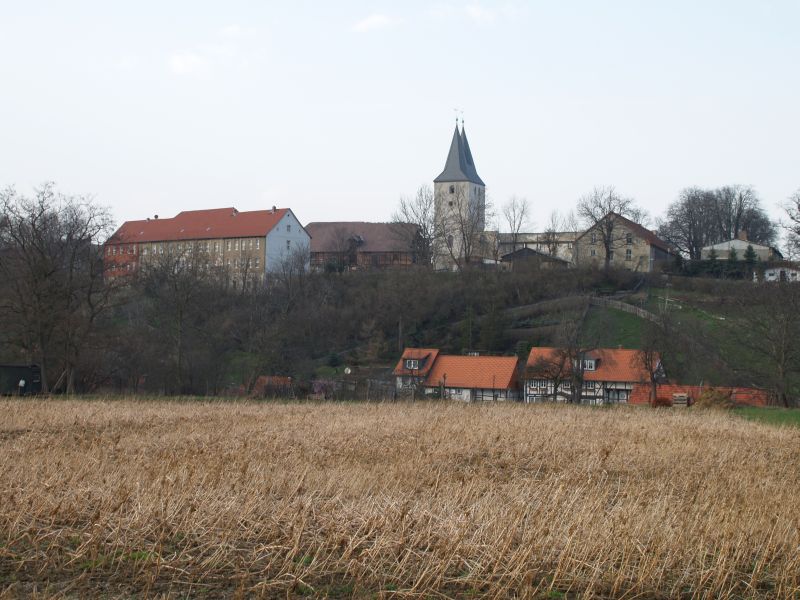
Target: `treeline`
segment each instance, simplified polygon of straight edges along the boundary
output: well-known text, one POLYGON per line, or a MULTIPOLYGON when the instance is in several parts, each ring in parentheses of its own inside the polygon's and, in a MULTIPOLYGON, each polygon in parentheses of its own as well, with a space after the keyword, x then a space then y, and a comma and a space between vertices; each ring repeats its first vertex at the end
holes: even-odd
MULTIPOLYGON (((307 382, 325 365, 392 365, 403 346, 435 347, 456 353, 471 349, 524 356, 529 346, 557 343, 545 328, 525 341, 506 337, 513 320, 507 309, 548 300, 648 286, 644 275, 610 270, 516 268, 511 272, 466 269, 458 273, 438 273, 426 268, 356 273, 308 273, 300 261, 288 260, 269 276, 267 285, 236 285, 225 271, 215 271, 199 256, 185 253, 165 254, 133 277, 105 278, 100 242, 111 232, 110 215, 88 198, 62 196, 47 185, 30 199, 9 191, 0 194, 0 362, 40 364, 44 390, 67 393, 106 390, 143 393, 220 395, 235 387, 249 392, 260 375, 288 376, 307 382)), ((759 359, 753 362, 745 352, 725 361, 736 383, 767 386, 786 397, 795 394, 800 358, 800 285, 760 286, 694 280, 690 285, 715 285, 713 296, 723 306, 730 306, 739 336, 730 347, 755 349, 759 359)), ((715 360, 715 349, 691 341, 696 332, 675 330, 655 336, 660 351, 671 359, 670 375, 695 377, 697 364, 715 360)), ((565 323, 576 316, 566 302, 563 311, 555 310, 551 319, 565 323)), ((662 285, 661 275, 652 275, 654 284, 662 285)))
POLYGON ((324 363, 368 364, 393 362, 404 345, 433 346, 456 352, 476 347, 495 352, 513 351, 504 340, 504 308, 587 291, 606 285, 610 276, 629 284, 634 275, 581 271, 535 273, 470 270, 459 273, 435 273, 426 268, 366 273, 308 273, 299 261, 288 261, 268 276, 268 285, 237 285, 222 271, 211 270, 201 256, 184 253, 165 254, 133 277, 104 278, 100 240, 109 233, 109 214, 86 198, 60 196, 49 185, 29 199, 7 190, 2 196, 0 272, 4 282, 0 296, 0 361, 41 364, 44 390, 70 392, 101 389, 172 394, 220 394, 232 386, 251 387, 258 375, 283 375, 307 380, 324 363))

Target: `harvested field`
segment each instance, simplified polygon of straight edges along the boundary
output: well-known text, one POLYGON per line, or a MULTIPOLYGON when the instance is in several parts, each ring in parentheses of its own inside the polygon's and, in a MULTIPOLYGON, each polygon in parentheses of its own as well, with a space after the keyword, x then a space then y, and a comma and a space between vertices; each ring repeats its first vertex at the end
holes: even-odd
POLYGON ((421 404, 233 404, 115 401, 10 401, 0 402, 0 597, 50 596, 157 597, 423 597, 640 598, 711 597, 797 598, 800 593, 800 429, 754 423, 723 413, 626 408, 600 409, 560 406, 421 404))

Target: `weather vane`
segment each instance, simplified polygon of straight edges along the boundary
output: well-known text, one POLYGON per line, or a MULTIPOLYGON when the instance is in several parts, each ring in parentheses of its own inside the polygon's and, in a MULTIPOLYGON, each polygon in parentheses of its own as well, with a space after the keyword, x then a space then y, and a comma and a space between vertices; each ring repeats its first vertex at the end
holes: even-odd
POLYGON ((453 109, 456 114, 456 124, 458 124, 459 116, 460 114, 462 126, 463 126, 464 121, 463 117, 464 111, 460 109, 456 108, 455 108, 453 109))

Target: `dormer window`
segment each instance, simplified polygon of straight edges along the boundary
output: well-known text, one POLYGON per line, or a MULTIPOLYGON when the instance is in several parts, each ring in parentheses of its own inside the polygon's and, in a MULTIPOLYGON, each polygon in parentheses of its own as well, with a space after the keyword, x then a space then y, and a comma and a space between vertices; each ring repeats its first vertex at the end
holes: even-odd
POLYGON ((595 371, 596 367, 597 359, 583 359, 580 363, 577 361, 574 361, 574 366, 577 367, 579 363, 583 371, 595 371))
POLYGON ((415 370, 419 369, 419 360, 417 359, 407 359, 405 362, 406 369, 409 370, 415 370))

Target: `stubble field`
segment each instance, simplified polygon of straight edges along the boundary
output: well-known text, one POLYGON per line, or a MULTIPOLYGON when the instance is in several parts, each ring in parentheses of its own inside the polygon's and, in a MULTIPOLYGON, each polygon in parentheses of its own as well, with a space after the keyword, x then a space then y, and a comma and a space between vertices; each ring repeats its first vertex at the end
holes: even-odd
POLYGON ((0 597, 262 597, 421 597, 636 598, 715 597, 796 598, 800 595, 800 429, 762 425, 720 413, 625 408, 603 409, 557 406, 421 404, 234 404, 116 401, 28 401, 0 400, 0 597))

